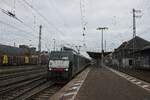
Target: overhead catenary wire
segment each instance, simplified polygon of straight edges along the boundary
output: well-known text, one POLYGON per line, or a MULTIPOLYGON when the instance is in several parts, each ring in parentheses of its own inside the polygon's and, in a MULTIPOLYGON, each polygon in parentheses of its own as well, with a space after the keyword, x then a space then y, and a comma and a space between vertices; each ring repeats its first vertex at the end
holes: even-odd
MULTIPOLYGON (((28 32, 19 28, 12 25, 4 22, 2 21, 0 21, 0 24, 2 24, 12 28, 13 29, 14 29, 20 32, 18 34, 17 32, 13 32, 13 34, 17 34, 17 36, 17 37, 21 37, 24 38, 25 40, 28 40, 30 36, 30 38, 33 38, 34 35, 37 39, 38 37, 39 36, 32 34, 31 36, 31 32, 28 32), (29 37, 27 38, 26 39, 23 37, 22 36, 22 34, 20 34, 21 33, 25 33, 24 34, 25 36, 29 37)), ((47 43, 45 39, 43 39, 41 40, 45 43, 47 43)), ((13 42, 9 42, 9 44, 11 43, 13 42)), ((11 41, 13 40, 8 39, 11 41)), ((16 38, 19 39, 20 39, 20 38, 16 38)), ((5 33, 5 32, 4 31, 4 33, 5 33)), ((48 39, 48 38, 47 37, 47 39, 48 39)), ((16 39, 15 38, 15 40, 16 40, 16 39)), ((28 41, 26 41, 26 42, 27 42, 28 41)))
MULTIPOLYGON (((42 15, 42 13, 38 9, 32 6, 31 4, 32 8, 30 7, 29 8, 30 8, 48 24, 49 27, 51 23, 49 25, 49 22, 47 21, 48 19, 44 15, 42 15), (35 8, 35 10, 32 9, 35 8), (37 13, 37 11, 40 13, 37 13), (41 16, 43 16, 42 18, 41 16), (40 14, 40 15, 39 14, 40 14)), ((31 26, 25 23, 23 23, 24 26, 32 30, 33 31, 36 29, 32 28, 32 27, 30 27, 31 26)), ((64 36, 64 33, 61 32, 59 32, 61 36, 64 36)), ((48 29, 49 33, 52 33, 52 32, 49 31, 49 29, 47 28, 46 29, 48 29)), ((42 38, 44 42, 44 39, 43 39, 44 37, 43 35, 42 38)), ((57 31, 57 34, 59 29, 57 30, 57 29, 55 29, 57 31)), ((17 27, 17 26, 16 26, 17 24, 13 26, 16 26, 17 27)), ((46 38, 48 39, 48 37, 45 37, 46 38)), ((44 26, 44 27, 47 27, 47 26, 44 26)), ((10 5, 7 5, 10 6, 10 5)), ((24 3, 24 4, 26 4, 24 3)), ((27 2, 28 3, 28 2, 27 2)), ((29 6, 29 5, 28 6, 29 6)), ((51 25, 52 26, 52 25, 51 25)), ((55 26, 55 25, 54 25, 55 26)), ((56 28, 57 28, 57 27, 56 28)), ((53 33, 54 33, 54 32, 53 33)))
MULTIPOLYGON (((25 23, 22 24, 27 27, 33 31, 35 34, 35 26, 36 28, 35 21, 35 15, 32 11, 32 13, 34 16, 34 20, 33 24, 34 22, 34 27, 33 28, 29 26, 31 25, 28 25, 25 23)), ((29 8, 34 7, 31 5, 26 1, 26 3, 23 2, 23 5, 25 5, 24 7, 27 6, 29 6, 29 8), (26 5, 24 4, 28 4, 26 5)), ((48 30, 50 29, 46 27, 46 26, 43 27, 48 29, 47 30, 50 32, 48 33, 53 33, 48 30)), ((35 12, 36 11, 32 9, 35 13, 39 15, 39 13, 35 12)), ((46 38, 48 38, 47 35, 46 38)), ((23 0, 21 0, 21 1, 22 1, 23 0)), ((21 3, 21 2, 20 1, 20 3, 21 3)), ((43 37, 43 36, 42 35, 42 37, 43 37)))
MULTIPOLYGON (((9 45, 13 43, 12 41, 16 42, 17 41, 20 41, 21 44, 21 42, 24 42, 22 41, 21 41, 23 38, 24 41, 25 42, 27 42, 28 39, 31 38, 29 39, 33 38, 33 35, 30 34, 30 32, 28 32, 19 28, 9 24, 2 21, 0 21, 0 24, 4 26, 8 26, 7 27, 7 31, 5 27, 2 28, 4 29, 1 29, 1 35, 3 36, 4 34, 5 38, 3 38, 3 43, 7 43, 5 44, 9 43, 9 45), (13 31, 8 31, 8 27, 10 27, 9 30, 13 30, 11 29, 15 30, 17 31, 15 31, 11 32, 13 31), (25 33, 23 34, 25 37, 22 37, 22 33, 25 33), (26 36, 28 38, 25 38, 26 36), (15 36, 13 35, 16 34, 15 36), (9 41, 11 42, 8 42, 9 41)), ((18 42, 16 43, 19 43, 20 42, 18 42)))
MULTIPOLYGON (((14 0, 13 5, 15 7, 12 8, 12 12, 16 13, 15 12, 16 4, 16 0, 14 0)), ((28 25, 24 22, 23 24, 22 22, 22 24, 32 30, 35 30, 33 29, 28 25)), ((11 6, 9 5, 8 5, 6 1, 2 0, 7 6, 11 6)), ((5 10, 2 8, 0 8, 1 10, 5 10)))
POLYGON ((67 24, 64 20, 65 18, 64 17, 57 6, 56 7, 55 0, 48 0, 49 3, 48 4, 53 7, 53 9, 57 12, 55 14, 57 15, 59 19, 61 19, 62 22, 64 27, 66 27, 69 33, 73 33, 73 31, 69 28, 67 27, 69 27, 68 22, 67 24))
POLYGON ((28 7, 29 7, 33 10, 42 18, 44 19, 42 20, 46 20, 44 21, 48 23, 47 24, 51 26, 58 32, 63 36, 66 35, 61 31, 51 22, 44 16, 34 7, 31 5, 25 0, 23 0, 26 5, 27 3, 28 7))
MULTIPOLYGON (((38 18, 36 14, 38 13, 34 11, 35 13, 31 12, 33 14, 33 28, 32 27, 30 27, 30 25, 28 25, 29 24, 23 23, 24 25, 25 26, 32 30, 33 32, 36 33, 36 27, 39 27, 39 25, 37 25, 37 19, 38 18), (36 13, 36 14, 35 13, 36 13)), ((21 0, 20 3, 23 3, 22 6, 24 5, 24 8, 26 8, 26 5, 24 4, 24 2, 21 2, 22 0, 21 0)), ((47 29, 43 24, 44 28, 46 28, 49 33, 52 33, 51 31, 49 31, 49 29, 47 29)), ((44 38, 48 38, 48 36, 44 37, 44 38)), ((28 17, 28 16, 25 16, 28 17)), ((32 6, 32 5, 31 5, 32 6)), ((42 37, 43 37, 43 36, 42 37)))
MULTIPOLYGON (((34 32, 28 32, 24 30, 19 28, 16 26, 6 23, 2 21, 0 21, 1 24, 7 25, 7 26, 19 31, 20 32, 26 33, 24 35, 32 37, 32 39, 34 35, 34 37, 38 38, 38 36, 34 34, 32 33, 34 32), (32 36, 31 36, 31 35, 32 35, 32 36)), ((21 36, 22 36, 22 34, 17 34, 21 36)), ((47 38, 49 37, 45 37, 43 38, 47 38)))
MULTIPOLYGON (((2 23, 8 26, 16 29, 21 31, 25 32, 25 31, 18 28, 12 25, 5 23, 1 21, 1 23, 2 23)), ((31 29, 32 31, 33 29, 31 27, 24 23, 23 24, 23 25, 31 29)), ((0 9, 3 10, 1 7, 0 9)))
MULTIPOLYGON (((10 27, 18 30, 22 32, 27 33, 30 35, 33 34, 31 35, 35 36, 31 31, 30 33, 24 30, 20 29, 16 26, 16 27, 12 25, 1 21, 0 23, 4 24, 10 27)), ((33 31, 35 31, 35 30, 31 28, 31 27, 24 23, 23 24, 23 25, 29 28, 33 31)), ((37 37, 37 36, 36 35, 36 37, 37 37)), ((47 37, 46 36, 46 38, 47 38, 47 37)))
MULTIPOLYGON (((35 32, 35 28, 30 27, 30 25, 25 24, 27 23, 22 23, 24 26, 29 28, 30 29, 34 32, 35 32)), ((5 3, 7 3, 6 1, 5 3)), ((15 2, 14 1, 14 3, 15 3, 15 2)), ((9 6, 9 5, 8 4, 8 6, 9 6)), ((2 9, 2 8, 1 7, 1 9, 2 9)), ((10 25, 9 24, 9 26, 10 26, 10 25)), ((46 36, 46 38, 47 38, 47 37, 46 36)))
MULTIPOLYGON (((140 23, 138 23, 139 28, 142 24, 142 26, 145 24, 147 24, 143 22, 145 21, 148 22, 145 20, 147 20, 149 12, 148 11, 150 10, 149 7, 150 9, 149 3, 150 5, 150 1, 148 0, 144 0, 140 1, 143 2, 139 4, 139 7, 142 11, 142 15, 140 23)), ((149 27, 148 26, 145 30, 145 28, 141 30, 143 31, 137 33, 137 35, 142 35, 148 33, 148 31, 149 27)))
MULTIPOLYGON (((0 23, 8 26, 21 32, 25 33, 25 35, 28 35, 32 37, 31 35, 31 33, 33 32, 28 32, 19 28, 12 25, 4 22, 0 20, 0 23)), ((33 34, 32 35, 34 35, 34 36, 39 37, 37 36, 33 34)))
MULTIPOLYGON (((53 27, 56 31, 60 33, 59 35, 63 36, 63 38, 65 34, 62 32, 51 22, 43 15, 41 15, 43 14, 39 12, 36 8, 31 5, 25 0, 23 0, 26 4, 38 14, 45 22, 47 22, 48 25, 53 27)), ((61 39, 65 41, 63 42, 67 42, 63 39, 61 39)), ((45 27, 47 27, 46 25, 45 27)), ((49 29, 48 27, 47 29, 49 29)), ((57 34, 57 33, 56 32, 56 34, 57 34)))
MULTIPOLYGON (((44 24, 44 26, 47 30, 49 33, 56 33, 57 34, 60 35, 60 38, 65 41, 62 37, 63 37, 66 35, 63 33, 56 28, 54 28, 57 32, 52 32, 48 29, 51 29, 47 27, 50 26, 50 25, 53 26, 53 23, 49 23, 51 22, 43 15, 41 15, 43 14, 39 12, 38 9, 37 9, 30 4, 25 0, 23 0, 24 2, 22 3, 27 4, 25 5, 29 7, 28 8, 32 9, 35 13, 45 21, 48 25, 48 26, 45 26, 44 24), (59 32, 59 34, 58 34, 58 30, 59 32)), ((45 37, 48 39, 51 39, 47 37, 49 36, 47 36, 45 37)), ((55 34, 50 34, 53 35, 55 34)), ((55 27, 55 26, 54 25, 54 27, 55 27)), ((43 36, 42 35, 42 37, 43 37, 43 36)))

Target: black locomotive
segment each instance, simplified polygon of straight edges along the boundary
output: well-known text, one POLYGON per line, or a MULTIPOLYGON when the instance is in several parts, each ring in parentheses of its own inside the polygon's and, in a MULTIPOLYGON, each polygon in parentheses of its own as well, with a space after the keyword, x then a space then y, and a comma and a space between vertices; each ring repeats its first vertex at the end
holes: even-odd
POLYGON ((48 68, 49 68, 48 71, 48 79, 50 79, 57 82, 64 82, 68 81, 74 77, 74 76, 85 68, 90 64, 90 58, 84 56, 78 53, 73 50, 70 49, 70 50, 53 51, 50 54, 50 58, 48 68))

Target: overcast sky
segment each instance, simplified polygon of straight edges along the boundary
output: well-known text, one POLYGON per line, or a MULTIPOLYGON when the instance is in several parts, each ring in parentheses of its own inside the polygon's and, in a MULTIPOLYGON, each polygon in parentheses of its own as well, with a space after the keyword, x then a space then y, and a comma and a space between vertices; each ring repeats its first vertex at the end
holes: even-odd
POLYGON ((83 39, 82 32, 82 27, 81 22, 81 18, 80 0, 26 0, 29 5, 22 0, 15 0, 15 4, 13 0, 0 0, 0 8, 11 11, 15 11, 16 16, 24 22, 22 23, 8 16, 0 11, 0 44, 14 45, 15 42, 16 46, 20 44, 24 44, 37 47, 38 45, 38 37, 39 25, 43 25, 42 32, 42 50, 46 50, 48 47, 51 51, 53 48, 55 38, 57 47, 58 46, 70 44, 71 45, 83 45, 84 41, 85 41, 88 51, 101 51, 101 32, 96 30, 97 27, 102 27, 106 26, 106 27, 110 28, 104 32, 104 38, 107 42, 107 50, 112 50, 120 45, 124 41, 126 41, 132 38, 132 9, 134 8, 142 11, 143 12, 136 15, 142 15, 142 17, 136 19, 137 25, 137 35, 147 40, 150 40, 149 32, 150 26, 150 17, 149 19, 150 11, 150 0, 82 0, 82 9, 84 17, 84 21, 86 24, 86 35, 83 39))

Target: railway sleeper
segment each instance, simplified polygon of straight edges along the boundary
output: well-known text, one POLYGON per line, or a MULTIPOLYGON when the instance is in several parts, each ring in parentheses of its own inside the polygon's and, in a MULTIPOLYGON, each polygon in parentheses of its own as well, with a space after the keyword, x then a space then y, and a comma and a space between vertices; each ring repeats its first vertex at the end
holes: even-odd
POLYGON ((36 66, 32 67, 27 67, 26 69, 25 65, 23 68, 17 68, 11 69, 9 68, 5 69, 5 70, 0 68, 1 70, 0 74, 1 76, 0 77, 11 74, 19 72, 25 72, 31 70, 43 69, 47 69, 47 67, 45 66, 38 67, 40 66, 38 66, 34 67, 36 66))
POLYGON ((19 87, 24 86, 22 85, 26 85, 40 79, 46 78, 41 76, 39 77, 37 77, 33 79, 26 81, 21 82, 11 85, 4 87, 0 88, 0 95, 7 92, 19 87))
POLYGON ((14 78, 1 81, 0 82, 0 87, 7 86, 12 84, 16 84, 16 83, 24 81, 35 78, 36 77, 41 76, 45 76, 46 78, 46 72, 42 72, 40 73, 36 73, 24 76, 21 76, 14 78))
POLYGON ((8 92, 5 94, 4 94, 1 96, 2 100, 13 100, 11 99, 16 100, 14 99, 18 100, 22 100, 23 99, 18 99, 18 97, 19 97, 25 93, 37 87, 47 81, 45 80, 47 79, 40 79, 38 80, 37 80, 27 85, 25 85, 21 87, 8 92))
POLYGON ((38 69, 36 70, 31 70, 24 72, 24 71, 17 73, 10 74, 2 76, 0 78, 1 81, 4 80, 11 78, 14 78, 19 76, 23 76, 35 73, 38 73, 42 71, 48 71, 44 69, 40 70, 42 69, 38 69))

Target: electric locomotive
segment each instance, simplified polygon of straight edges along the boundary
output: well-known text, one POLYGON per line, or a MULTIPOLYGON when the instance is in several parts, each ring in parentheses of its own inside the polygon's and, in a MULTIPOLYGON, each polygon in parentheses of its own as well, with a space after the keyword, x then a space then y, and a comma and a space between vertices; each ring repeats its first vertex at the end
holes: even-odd
POLYGON ((57 82, 65 82, 71 80, 77 73, 81 71, 90 64, 90 59, 83 56, 76 52, 72 50, 62 50, 60 51, 52 51, 50 54, 50 58, 48 68, 48 79, 50 79, 57 82))

